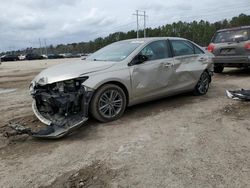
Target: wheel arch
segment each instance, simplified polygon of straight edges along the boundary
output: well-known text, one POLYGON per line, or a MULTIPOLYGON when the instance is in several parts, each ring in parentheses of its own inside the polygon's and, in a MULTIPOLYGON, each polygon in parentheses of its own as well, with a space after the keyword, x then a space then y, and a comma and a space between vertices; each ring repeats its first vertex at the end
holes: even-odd
POLYGON ((207 72, 209 74, 210 82, 211 84, 212 80, 212 74, 214 74, 210 71, 208 70, 210 69, 206 69, 202 72, 207 72))

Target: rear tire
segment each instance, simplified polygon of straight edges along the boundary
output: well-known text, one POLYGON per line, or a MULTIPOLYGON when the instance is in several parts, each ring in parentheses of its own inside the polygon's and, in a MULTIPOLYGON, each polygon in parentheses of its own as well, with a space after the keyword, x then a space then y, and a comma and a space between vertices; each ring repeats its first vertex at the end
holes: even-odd
POLYGON ((124 92, 119 86, 112 84, 108 84, 99 88, 94 95, 91 101, 90 108, 91 115, 96 119, 101 122, 108 122, 116 120, 120 118, 123 114, 125 110, 127 102, 126 100, 126 96, 124 92))
POLYGON ((217 73, 222 73, 224 69, 224 67, 220 65, 214 65, 214 72, 217 73))
POLYGON ((196 86, 195 87, 194 92, 193 90, 194 95, 198 95, 197 96, 201 95, 205 95, 207 92, 208 91, 211 80, 211 77, 207 71, 204 71, 201 76, 196 86))

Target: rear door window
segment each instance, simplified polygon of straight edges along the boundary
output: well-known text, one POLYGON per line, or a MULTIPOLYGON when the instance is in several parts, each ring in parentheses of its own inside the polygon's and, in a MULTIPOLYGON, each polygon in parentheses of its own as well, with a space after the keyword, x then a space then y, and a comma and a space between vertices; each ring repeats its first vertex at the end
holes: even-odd
POLYGON ((194 47, 195 54, 204 54, 204 51, 203 51, 198 47, 195 45, 193 45, 194 47))
POLYGON ((171 41, 170 41, 172 45, 173 51, 175 56, 179 56, 190 55, 195 54, 194 46, 190 42, 182 40, 173 40, 171 41))

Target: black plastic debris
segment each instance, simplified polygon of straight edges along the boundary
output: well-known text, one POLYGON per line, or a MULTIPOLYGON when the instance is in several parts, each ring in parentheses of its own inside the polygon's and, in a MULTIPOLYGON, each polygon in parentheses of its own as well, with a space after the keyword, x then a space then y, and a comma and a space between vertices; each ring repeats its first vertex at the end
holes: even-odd
POLYGON ((37 138, 56 139, 61 138, 71 133, 78 128, 88 120, 88 118, 83 118, 82 120, 75 124, 70 126, 60 126, 52 124, 47 126, 43 129, 36 132, 33 132, 30 128, 26 128, 26 127, 20 124, 16 123, 10 123, 9 125, 13 130, 14 131, 7 132, 6 131, 5 136, 8 137, 20 135, 24 135, 24 134, 37 138))
POLYGON ((250 101, 250 90, 246 90, 242 89, 240 90, 236 90, 232 91, 226 90, 226 95, 230 98, 235 100, 250 101))
POLYGON ((87 117, 80 122, 70 126, 61 126, 55 125, 53 124, 48 126, 44 129, 37 132, 33 132, 31 136, 33 137, 40 138, 54 139, 58 139, 63 137, 71 133, 77 129, 89 119, 87 117))
POLYGON ((5 134, 3 134, 7 137, 10 137, 20 135, 26 134, 28 135, 32 135, 32 132, 30 128, 27 128, 17 123, 14 123, 10 122, 9 124, 9 128, 10 127, 14 130, 12 131, 5 132, 5 134))

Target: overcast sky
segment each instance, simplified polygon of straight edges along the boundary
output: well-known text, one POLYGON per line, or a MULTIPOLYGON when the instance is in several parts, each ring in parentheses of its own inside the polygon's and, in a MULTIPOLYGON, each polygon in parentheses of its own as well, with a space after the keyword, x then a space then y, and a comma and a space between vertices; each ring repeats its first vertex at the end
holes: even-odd
MULTIPOLYGON (((176 0, 172 1, 154 0, 88 0, 6 0, 8 1, 1 0, 0 13, 0 51, 11 50, 15 50, 28 47, 39 47, 39 38, 43 39, 47 38, 47 44, 55 44, 88 41, 96 38, 100 36, 105 36, 111 32, 122 31, 127 31, 132 29, 136 29, 136 17, 132 15, 136 9, 145 10, 148 16, 147 21, 148 26, 153 27, 177 21, 190 21, 204 19, 212 22, 235 16, 241 13, 250 14, 250 0, 176 0)), ((143 25, 142 20, 140 20, 141 29, 143 25)))

